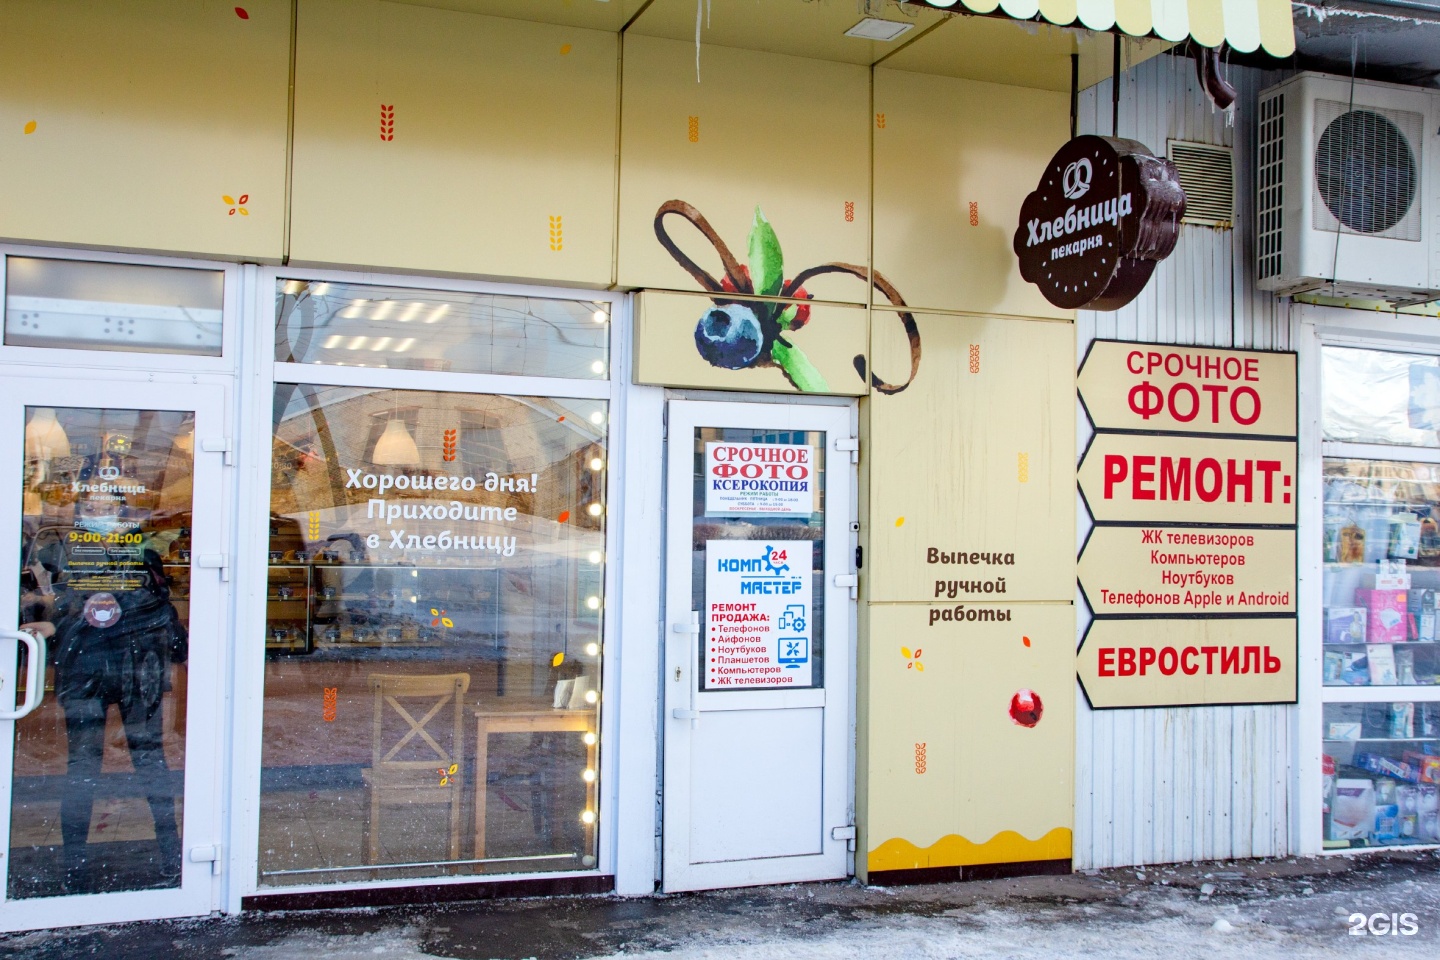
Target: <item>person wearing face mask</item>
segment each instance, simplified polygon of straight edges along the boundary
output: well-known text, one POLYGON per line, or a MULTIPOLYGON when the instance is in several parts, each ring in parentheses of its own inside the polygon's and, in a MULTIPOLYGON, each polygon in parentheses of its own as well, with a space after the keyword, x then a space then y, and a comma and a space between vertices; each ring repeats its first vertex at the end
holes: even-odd
MULTIPOLYGON (((25 626, 49 637, 56 698, 64 714, 67 739, 67 783, 59 801, 66 889, 70 894, 93 891, 106 880, 94 875, 88 846, 95 800, 109 793, 101 768, 105 745, 106 716, 111 705, 117 707, 134 771, 132 782, 143 788, 153 818, 158 859, 144 873, 177 880, 180 867, 180 838, 175 809, 176 786, 164 755, 163 697, 170 688, 170 664, 184 662, 189 651, 186 628, 170 600, 170 591, 159 554, 148 546, 104 547, 111 583, 96 583, 96 562, 88 557, 81 563, 62 536, 62 543, 40 552, 29 568, 35 585, 27 612, 34 619, 25 626)), ((109 510, 77 502, 76 529, 103 534, 135 526, 122 515, 123 506, 111 504, 109 510)))

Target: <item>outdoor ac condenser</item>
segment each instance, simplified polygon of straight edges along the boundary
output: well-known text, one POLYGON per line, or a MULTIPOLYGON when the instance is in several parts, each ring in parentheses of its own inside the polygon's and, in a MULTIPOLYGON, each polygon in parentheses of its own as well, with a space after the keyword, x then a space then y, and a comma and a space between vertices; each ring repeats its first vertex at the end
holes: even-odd
POLYGON ((1261 93, 1259 98, 1256 217, 1257 283, 1260 288, 1282 294, 1313 292, 1342 297, 1389 300, 1398 304, 1440 298, 1440 91, 1305 72, 1261 93))

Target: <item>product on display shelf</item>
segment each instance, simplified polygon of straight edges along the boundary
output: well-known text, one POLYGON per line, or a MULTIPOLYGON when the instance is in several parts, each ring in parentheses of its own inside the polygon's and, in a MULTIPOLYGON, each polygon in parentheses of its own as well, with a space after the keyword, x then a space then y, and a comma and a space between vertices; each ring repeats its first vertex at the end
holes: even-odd
POLYGON ((1414 710, 1415 704, 1411 702, 1395 702, 1390 704, 1388 729, 1390 739, 1410 739, 1414 737, 1414 710))
POLYGON ((1398 804, 1391 804, 1377 805, 1371 839, 1377 843, 1385 843, 1392 842, 1399 838, 1399 809, 1398 804))
POLYGON ((1328 754, 1322 756, 1322 813, 1328 815, 1330 811, 1336 783, 1336 766, 1335 759, 1328 754))
POLYGON ((1416 833, 1417 839, 1426 842, 1440 841, 1440 787, 1435 784, 1420 784, 1417 793, 1417 824, 1416 833))
POLYGON ((1440 756, 1434 756, 1406 750, 1402 755, 1403 761, 1416 767, 1419 772, 1419 780, 1424 783, 1440 784, 1440 756))
POLYGON ((1415 717, 1416 735, 1426 738, 1440 737, 1440 703, 1424 703, 1416 705, 1415 717))
MULTIPOLYGON (((1410 782, 1419 782, 1419 769, 1411 764, 1373 753, 1357 753, 1352 761, 1352 765, 1368 772, 1410 782)), ((1389 781, 1381 781, 1376 790, 1386 790, 1390 785, 1389 781)))
POLYGON ((1409 514, 1402 514, 1391 517, 1389 528, 1389 554, 1390 558, 1414 559, 1418 556, 1421 531, 1421 524, 1418 518, 1409 514))
POLYGON ((1412 579, 1404 559, 1390 559, 1376 562, 1371 570, 1364 575, 1365 588, 1375 590, 1409 590, 1412 584, 1412 579))
POLYGON ((1362 723, 1358 722, 1331 722, 1328 729, 1329 733, 1328 739, 1342 741, 1355 741, 1361 738, 1362 723))
POLYGON ((1440 556, 1440 526, 1432 516, 1425 516, 1421 521, 1420 541, 1418 557, 1423 558, 1431 558, 1440 556))
POLYGON ((1329 839, 1364 839, 1373 829, 1376 810, 1375 791, 1373 781, 1366 779, 1338 779, 1329 819, 1329 839))
POLYGON ((1410 620, 1411 640, 1422 642, 1434 642, 1436 638, 1437 611, 1436 602, 1440 595, 1433 589, 1412 589, 1408 593, 1409 616, 1410 620))
POLYGON ((1408 602, 1406 590, 1386 589, 1356 589, 1355 602, 1366 609, 1366 640, 1371 644, 1405 642, 1408 636, 1407 623, 1408 602))
POLYGON ((1414 651, 1405 649, 1395 651, 1395 670, 1396 682, 1402 685, 1413 685, 1417 682, 1414 670, 1414 651))
POLYGON ((1365 642, 1366 634, 1366 610, 1362 607, 1334 607, 1325 610, 1325 643, 1330 644, 1356 644, 1365 642))
POLYGON ((1368 655, 1365 650, 1349 650, 1340 652, 1341 662, 1340 679, 1343 684, 1350 685, 1368 685, 1370 681, 1368 655))
POLYGON ((1341 528, 1338 535, 1337 561, 1341 563, 1360 563, 1365 560, 1366 544, 1366 535, 1364 530, 1352 521, 1341 528))
POLYGON ((1369 683, 1373 685, 1396 685, 1396 680, 1394 648, 1390 644, 1378 643, 1370 645, 1367 649, 1369 683))

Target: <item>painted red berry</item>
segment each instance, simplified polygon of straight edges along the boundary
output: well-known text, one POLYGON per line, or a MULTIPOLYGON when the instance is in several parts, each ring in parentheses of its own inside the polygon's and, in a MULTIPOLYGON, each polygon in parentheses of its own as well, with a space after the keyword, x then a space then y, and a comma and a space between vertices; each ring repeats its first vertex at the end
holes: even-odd
POLYGON ((1037 725, 1043 714, 1043 704, 1039 695, 1028 689, 1021 689, 1012 696, 1009 707, 1009 714, 1013 722, 1023 727, 1032 728, 1037 725))

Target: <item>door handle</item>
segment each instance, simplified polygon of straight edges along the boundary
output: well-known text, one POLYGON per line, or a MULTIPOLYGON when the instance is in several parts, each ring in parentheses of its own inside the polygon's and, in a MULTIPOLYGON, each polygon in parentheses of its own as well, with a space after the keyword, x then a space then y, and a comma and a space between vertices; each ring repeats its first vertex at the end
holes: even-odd
POLYGON ((836 587, 848 588, 850 592, 850 599, 856 599, 858 594, 858 574, 838 574, 833 577, 832 583, 836 587))
POLYGON ((685 655, 688 659, 689 669, 683 673, 677 672, 677 680, 689 674, 687 699, 688 707, 671 709, 671 715, 673 719, 690 721, 692 729, 697 728, 700 716, 697 700, 697 678, 692 675, 695 665, 699 662, 698 639, 701 630, 700 623, 700 614, 698 610, 691 610, 689 621, 676 621, 671 624, 672 634, 688 637, 685 655))
POLYGON ((44 673, 46 653, 46 646, 43 638, 24 631, 0 631, 0 639, 11 639, 25 644, 28 649, 28 656, 25 699, 22 705, 12 710, 0 709, 0 720, 18 720, 30 714, 40 705, 44 692, 44 673))

